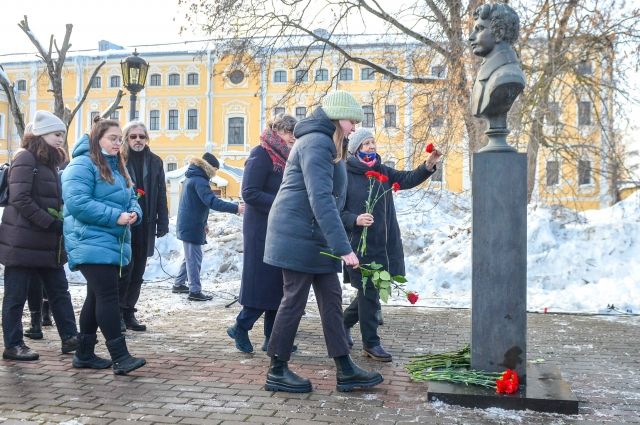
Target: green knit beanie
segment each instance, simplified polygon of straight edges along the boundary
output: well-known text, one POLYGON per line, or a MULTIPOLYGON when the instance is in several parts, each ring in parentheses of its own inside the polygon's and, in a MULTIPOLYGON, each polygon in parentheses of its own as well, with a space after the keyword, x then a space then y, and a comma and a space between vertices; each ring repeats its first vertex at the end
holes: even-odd
POLYGON ((349 93, 345 91, 337 90, 326 95, 322 101, 322 108, 328 117, 333 120, 350 120, 360 122, 363 120, 364 116, 362 108, 355 98, 349 93))

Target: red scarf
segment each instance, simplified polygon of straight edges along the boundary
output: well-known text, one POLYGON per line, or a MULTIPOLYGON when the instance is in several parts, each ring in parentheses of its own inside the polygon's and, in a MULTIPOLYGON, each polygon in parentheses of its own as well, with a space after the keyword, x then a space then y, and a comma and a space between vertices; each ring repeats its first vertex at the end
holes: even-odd
POLYGON ((290 151, 290 149, 286 142, 274 131, 266 128, 260 137, 261 145, 268 153, 273 163, 273 168, 274 172, 282 173, 285 167, 290 151))

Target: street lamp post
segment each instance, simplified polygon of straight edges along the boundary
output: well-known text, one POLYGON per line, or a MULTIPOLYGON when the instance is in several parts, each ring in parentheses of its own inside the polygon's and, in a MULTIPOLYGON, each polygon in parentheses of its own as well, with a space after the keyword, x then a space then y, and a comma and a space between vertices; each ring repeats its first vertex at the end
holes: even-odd
POLYGON ((149 65, 145 60, 140 57, 136 49, 133 54, 121 62, 121 66, 123 78, 123 85, 130 93, 130 113, 129 120, 131 121, 135 120, 137 93, 144 89, 149 65))

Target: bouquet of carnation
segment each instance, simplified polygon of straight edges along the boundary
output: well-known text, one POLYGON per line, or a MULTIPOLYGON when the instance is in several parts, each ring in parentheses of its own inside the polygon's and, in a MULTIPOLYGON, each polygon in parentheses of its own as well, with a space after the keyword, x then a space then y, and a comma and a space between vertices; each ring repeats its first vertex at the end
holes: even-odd
MULTIPOLYGON (((389 180, 388 176, 376 171, 371 170, 364 173, 369 180, 369 194, 365 203, 365 213, 372 214, 375 206, 378 201, 385 196, 386 193, 392 190, 396 192, 401 189, 399 183, 394 182, 389 189, 385 190, 382 184, 389 180), (379 184, 375 184, 376 180, 379 184)), ((357 251, 361 256, 365 256, 367 247, 366 240, 367 239, 368 227, 364 227, 357 249, 357 251)))

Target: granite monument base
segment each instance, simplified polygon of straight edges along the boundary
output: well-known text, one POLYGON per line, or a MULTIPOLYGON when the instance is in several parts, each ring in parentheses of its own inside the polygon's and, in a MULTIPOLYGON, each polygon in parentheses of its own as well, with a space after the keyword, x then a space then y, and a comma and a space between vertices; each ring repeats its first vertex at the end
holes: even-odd
POLYGON ((511 410, 529 410, 565 414, 578 414, 578 400, 571 390, 568 382, 564 380, 557 368, 541 364, 529 364, 527 366, 527 386, 521 386, 519 392, 515 394, 497 394, 494 390, 478 386, 434 381, 429 383, 427 395, 429 401, 440 401, 465 407, 482 408, 496 407, 511 410))

